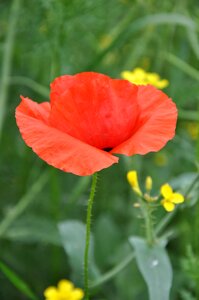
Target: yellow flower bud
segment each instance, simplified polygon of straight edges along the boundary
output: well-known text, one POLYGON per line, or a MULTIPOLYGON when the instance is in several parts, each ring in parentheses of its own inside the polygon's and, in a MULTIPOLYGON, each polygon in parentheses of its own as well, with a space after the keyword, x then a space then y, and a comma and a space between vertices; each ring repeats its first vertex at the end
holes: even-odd
POLYGON ((142 196, 142 193, 140 189, 138 180, 137 175, 137 173, 134 169, 133 171, 129 171, 127 174, 127 179, 132 188, 134 192, 140 196, 142 196))
POLYGON ((151 176, 147 176, 146 178, 145 185, 146 191, 150 192, 151 191, 153 182, 151 176))

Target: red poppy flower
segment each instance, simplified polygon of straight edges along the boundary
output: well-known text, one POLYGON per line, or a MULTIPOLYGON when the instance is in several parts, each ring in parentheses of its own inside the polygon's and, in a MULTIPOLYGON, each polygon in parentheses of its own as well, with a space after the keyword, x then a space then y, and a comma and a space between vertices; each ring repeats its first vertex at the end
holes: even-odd
POLYGON ((149 85, 145 86, 136 86, 125 80, 112 79, 105 75, 92 72, 85 72, 72 76, 66 75, 56 78, 51 85, 50 102, 46 102, 39 104, 27 98, 21 97, 22 101, 16 110, 16 118, 19 129, 23 138, 27 145, 31 147, 35 153, 49 164, 64 171, 73 173, 79 175, 89 175, 95 172, 108 167, 118 162, 118 158, 112 154, 124 154, 130 156, 136 154, 145 154, 152 151, 158 151, 174 136, 177 117, 177 110, 175 104, 164 93, 149 85))

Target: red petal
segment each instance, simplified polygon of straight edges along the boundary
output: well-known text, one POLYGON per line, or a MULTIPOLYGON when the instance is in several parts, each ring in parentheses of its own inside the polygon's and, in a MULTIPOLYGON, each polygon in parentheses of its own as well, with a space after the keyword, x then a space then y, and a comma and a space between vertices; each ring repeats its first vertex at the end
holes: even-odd
POLYGON ((118 158, 105 151, 100 150, 82 142, 50 126, 48 121, 49 113, 49 103, 38 104, 27 98, 22 98, 22 101, 16 110, 16 118, 19 129, 23 138, 27 145, 31 147, 35 153, 49 164, 66 172, 70 172, 77 175, 90 175, 100 170, 108 167, 117 162, 118 162, 118 158))
POLYGON ((145 154, 149 152, 159 151, 168 141, 174 137, 175 133, 176 124, 177 118, 177 110, 176 106, 168 96, 162 92, 154 87, 149 85, 145 86, 138 86, 138 96, 137 100, 140 108, 140 118, 137 124, 137 127, 132 137, 123 143, 115 147, 111 152, 112 153, 124 154, 130 156, 136 154, 145 154))
POLYGON ((66 89, 68 89, 71 85, 73 81, 73 76, 69 75, 62 75, 64 76, 57 77, 50 85, 50 90, 51 107, 54 103, 54 102, 58 101, 63 94, 65 93, 66 89))
POLYGON ((138 111, 138 106, 136 101, 137 93, 137 87, 127 81, 112 79, 105 75, 92 72, 86 72, 71 76, 63 76, 55 80, 52 84, 51 100, 52 108, 50 116, 50 121, 52 126, 86 143, 101 149, 112 148, 126 140, 131 136, 137 119, 138 111))

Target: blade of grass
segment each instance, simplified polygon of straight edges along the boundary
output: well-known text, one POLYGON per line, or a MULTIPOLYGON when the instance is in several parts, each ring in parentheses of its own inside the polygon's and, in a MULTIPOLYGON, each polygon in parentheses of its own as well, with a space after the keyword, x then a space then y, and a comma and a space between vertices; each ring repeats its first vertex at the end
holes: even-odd
POLYGON ((1 261, 0 262, 0 269, 1 271, 9 280, 21 293, 29 298, 29 299, 34 300, 38 300, 37 296, 36 296, 26 282, 21 278, 12 270, 6 265, 1 261))
POLYGON ((40 84, 29 78, 28 78, 21 76, 12 76, 10 77, 9 78, 9 83, 12 84, 22 85, 26 86, 39 94, 44 97, 49 97, 49 89, 46 87, 40 84))
POLYGON ((17 27, 17 23, 19 15, 21 3, 21 0, 13 0, 10 13, 9 22, 8 20, 9 25, 7 34, 7 38, 5 42, 3 55, 2 58, 2 70, 0 86, 0 139, 1 137, 2 129, 4 120, 7 101, 9 82, 9 76, 11 71, 13 52, 14 43, 16 32, 17 27))
POLYGON ((20 216, 32 201, 33 200, 34 200, 37 195, 42 189, 46 183, 48 178, 48 173, 46 172, 44 172, 39 178, 32 186, 28 191, 19 201, 8 213, 7 215, 0 224, 0 237, 3 236, 3 235, 8 228, 13 222, 16 218, 20 216))
MULTIPOLYGON (((161 25, 168 24, 184 26, 185 27, 194 30, 196 30, 196 26, 194 21, 187 17, 183 15, 174 13, 161 13, 159 14, 155 14, 146 16, 141 18, 134 21, 132 17, 132 23, 130 25, 129 22, 123 26, 123 22, 122 20, 122 25, 120 29, 120 23, 118 26, 118 33, 117 35, 108 46, 99 53, 94 59, 94 60, 84 69, 89 70, 97 66, 108 53, 115 48, 121 47, 130 37, 131 35, 144 28, 147 26, 154 25, 161 25)), ((130 17, 128 15, 127 18, 131 18, 131 14, 130 17)))
POLYGON ((199 122, 199 113, 195 111, 188 111, 180 109, 179 110, 179 114, 178 116, 180 120, 191 121, 195 122, 199 122))
POLYGON ((194 51, 197 58, 198 60, 199 58, 199 46, 198 37, 196 31, 197 30, 194 30, 188 29, 187 32, 190 44, 192 47, 193 51, 194 51))
MULTIPOLYGON (((199 81, 199 71, 182 60, 176 56, 171 53, 167 53, 165 56, 165 59, 170 63, 176 67, 180 70, 194 79, 198 81, 199 81)), ((199 116, 198 112, 194 111, 187 111, 180 109, 179 112, 179 119, 190 121, 198 122, 199 120, 199 116)))
POLYGON ((76 184, 74 189, 72 191, 68 199, 68 204, 72 205, 73 204, 79 199, 77 198, 80 198, 82 194, 86 191, 89 186, 90 182, 90 177, 88 176, 84 177, 82 177, 79 179, 78 180, 77 184, 76 184))
POLYGON ((199 71, 194 68, 176 56, 171 53, 167 53, 165 56, 165 58, 167 61, 175 66, 183 72, 191 77, 196 80, 199 81, 199 71))

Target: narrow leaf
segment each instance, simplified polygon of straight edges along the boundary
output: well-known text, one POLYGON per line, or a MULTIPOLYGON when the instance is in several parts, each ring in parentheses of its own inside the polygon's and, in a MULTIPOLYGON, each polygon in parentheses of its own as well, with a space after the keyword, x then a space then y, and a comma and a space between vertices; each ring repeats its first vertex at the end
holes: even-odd
POLYGON ((15 221, 11 227, 7 229, 7 230, 4 234, 3 238, 12 240, 13 241, 19 241, 25 243, 39 243, 50 244, 59 246, 61 245, 61 241, 59 233, 57 228, 57 224, 51 220, 31 215, 28 215, 28 217, 22 217, 18 220, 15 221))
POLYGON ((47 181, 48 177, 48 173, 46 172, 44 172, 32 186, 29 190, 17 203, 8 213, 5 217, 0 224, 0 236, 3 236, 6 231, 12 224, 26 209, 31 202, 35 199, 37 195, 43 188, 47 181))
POLYGON ((33 293, 29 286, 13 271, 7 266, 2 262, 0 260, 0 269, 1 271, 9 280, 22 294, 26 295, 29 299, 34 300, 38 300, 37 296, 33 293))

